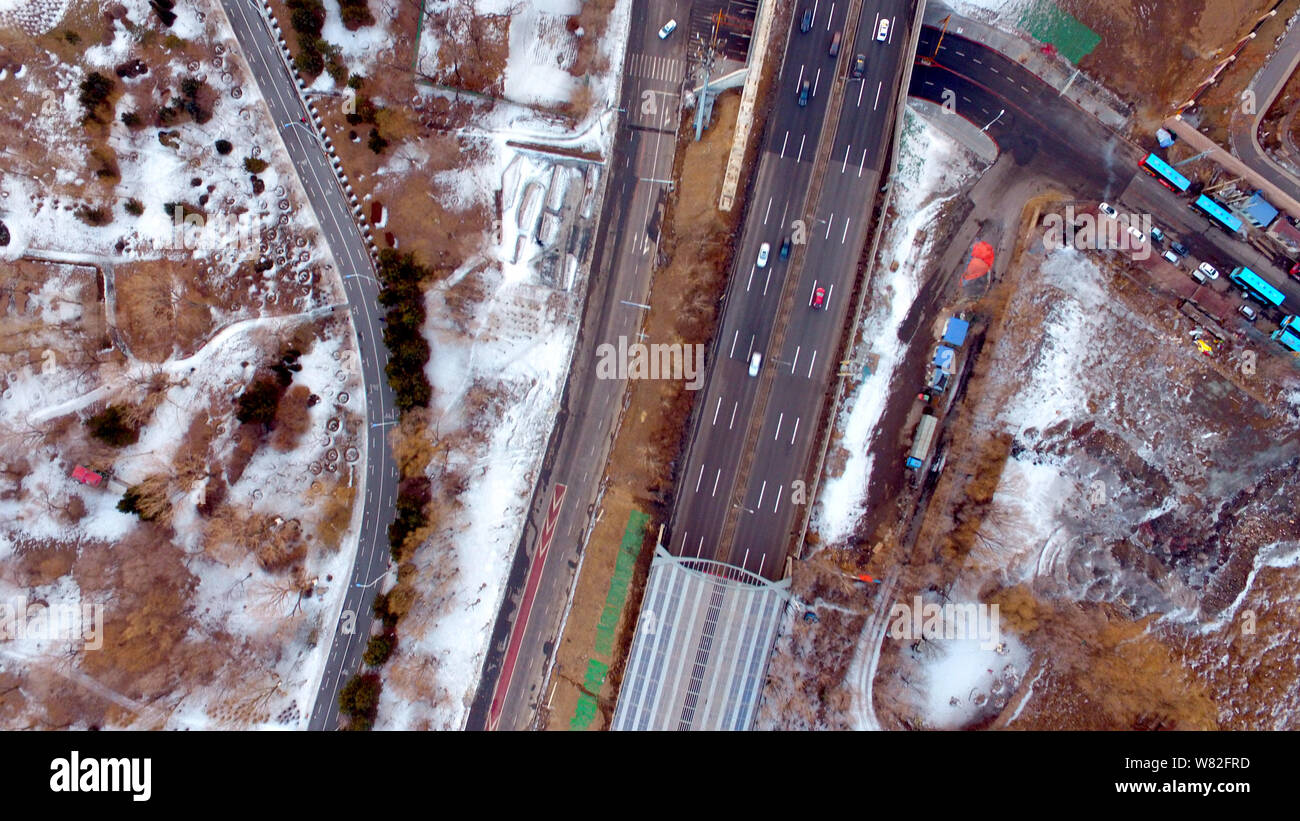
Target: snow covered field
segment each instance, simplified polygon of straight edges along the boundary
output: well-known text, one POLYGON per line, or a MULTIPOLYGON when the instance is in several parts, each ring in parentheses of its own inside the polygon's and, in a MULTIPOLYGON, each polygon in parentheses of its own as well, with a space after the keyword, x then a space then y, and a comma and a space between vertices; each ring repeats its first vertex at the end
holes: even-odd
MULTIPOLYGON (((157 44, 143 48, 130 30, 155 14, 145 0, 126 0, 124 20, 102 21, 108 36, 77 50, 81 61, 66 61, 32 42, 8 55, 23 67, 0 73, 0 92, 15 101, 1 116, 15 135, 0 166, 0 215, 11 237, 0 253, 5 290, 0 322, 6 332, 0 365, 0 599, 100 606, 106 624, 104 649, 6 643, 0 669, 19 683, 20 707, 1 718, 4 726, 295 727, 305 723, 328 644, 318 639, 335 620, 355 537, 354 472, 364 469, 364 397, 349 324, 329 317, 342 289, 312 215, 222 15, 206 3, 179 3, 170 33, 183 39, 181 60, 157 44), (303 346, 290 390, 305 398, 300 432, 259 439, 232 417, 233 402, 260 370, 292 344, 303 346), (92 69, 114 78, 116 102, 105 118, 106 144, 117 166, 104 183, 91 173, 97 136, 82 126, 78 87, 92 69), (198 78, 211 88, 211 120, 129 129, 120 118, 126 112, 153 112, 184 78, 198 78), (110 404, 133 409, 140 424, 138 441, 112 449, 88 436, 84 420, 110 404), (116 508, 126 488, 152 487, 165 510, 154 523, 116 508), (103 205, 111 221, 97 226, 77 217, 77 205, 103 205), (262 193, 253 193, 245 157, 263 158, 262 193), (150 70, 137 77, 115 76, 115 67, 142 56, 150 70), (78 483, 69 476, 81 464, 105 476, 99 486, 78 483), (168 203, 183 203, 191 218, 178 225, 168 203), (143 353, 149 336, 162 337, 162 347, 143 353), (218 137, 233 144, 228 155, 214 149, 218 137)), ((0 23, 33 35, 84 18, 75 2, 4 3, 0 23)))
MULTIPOLYGON (((452 213, 484 209, 496 213, 495 229, 461 266, 429 293, 427 335, 435 353, 427 371, 434 390, 432 413, 437 436, 450 444, 446 460, 430 470, 434 483, 459 483, 456 508, 413 557, 419 599, 398 628, 401 640, 389 667, 376 727, 458 729, 463 726, 479 676, 544 449, 555 420, 572 353, 586 285, 560 231, 577 220, 593 220, 603 168, 507 144, 511 141, 603 155, 608 151, 631 0, 620 0, 609 19, 599 49, 609 69, 582 79, 594 99, 586 116, 573 127, 533 106, 561 105, 574 95, 578 81, 566 71, 565 20, 580 4, 566 1, 525 4, 511 19, 504 94, 509 99, 477 114, 459 134, 474 146, 473 161, 436 174, 440 202, 452 213), (456 294, 467 287, 475 294, 467 314, 452 306, 456 294)), ((478 3, 480 13, 502 13, 508 4, 478 3)), ((436 53, 436 42, 426 34, 420 54, 436 53)))

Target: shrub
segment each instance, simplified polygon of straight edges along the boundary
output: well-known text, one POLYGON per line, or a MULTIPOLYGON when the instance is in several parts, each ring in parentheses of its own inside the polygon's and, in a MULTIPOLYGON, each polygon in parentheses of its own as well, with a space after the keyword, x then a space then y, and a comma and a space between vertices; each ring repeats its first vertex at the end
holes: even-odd
POLYGON ((368 7, 367 0, 339 0, 341 19, 347 29, 354 31, 364 26, 373 25, 375 21, 368 7))
POLYGON ((215 140, 215 148, 218 154, 225 156, 230 154, 233 149, 233 145, 228 140, 222 139, 215 140))
POLYGON ((395 506, 396 512, 394 521, 389 525, 388 532, 391 553, 395 561, 402 561, 404 549, 411 534, 423 528, 428 523, 427 506, 431 499, 431 486, 428 478, 423 476, 413 476, 401 480, 395 506))
POLYGON ((81 40, 80 36, 77 32, 70 30, 65 30, 63 35, 65 40, 70 44, 77 45, 81 40))
POLYGON ((144 206, 138 199, 130 198, 125 204, 124 209, 130 214, 137 217, 142 215, 144 211, 144 206))
POLYGON ((143 120, 137 112, 133 111, 122 112, 120 118, 121 122, 129 128, 133 130, 140 128, 143 124, 143 120))
POLYGON ((339 692, 339 706, 342 713, 355 719, 359 717, 367 719, 372 723, 376 714, 382 687, 379 677, 376 673, 355 674, 339 692))
POLYGON ((373 153, 380 154, 388 147, 389 142, 380 135, 378 129, 372 128, 369 133, 368 146, 373 153))
POLYGON ((378 667, 385 663, 391 655, 394 648, 394 640, 388 635, 379 635, 370 637, 363 655, 363 661, 367 666, 378 667))
POLYGON ((424 374, 424 368, 430 357, 429 345, 420 332, 426 316, 421 284, 429 275, 429 271, 417 263, 412 254, 400 254, 391 248, 380 251, 380 278, 382 285, 378 300, 386 308, 384 340, 391 354, 385 371, 395 394, 395 404, 402 413, 415 407, 427 407, 431 397, 431 387, 424 374))
POLYGON ((83 205, 78 207, 75 213, 78 219, 88 225, 98 227, 111 223, 112 219, 111 211, 107 208, 103 206, 95 206, 83 205))
POLYGON ((283 389, 275 382, 266 378, 259 378, 246 388, 237 401, 236 418, 243 423, 260 424, 269 429, 273 424, 283 389))
POLYGON ((184 48, 187 44, 186 40, 173 33, 169 33, 164 37, 163 42, 164 46, 170 50, 179 50, 184 48))
POLYGON ((256 174, 263 172, 268 166, 267 161, 250 156, 244 159, 244 167, 249 173, 256 174))
POLYGON ((139 437, 139 429, 131 424, 125 411, 121 406, 110 405, 102 411, 86 420, 86 424, 92 436, 114 447, 121 447, 137 443, 139 437))
POLYGON ((360 90, 364 79, 361 75, 354 73, 348 78, 347 85, 350 88, 354 90, 360 90))
POLYGON ((115 82, 109 77, 97 71, 93 71, 79 84, 79 101, 85 112, 84 119, 100 122, 99 110, 106 105, 115 87, 115 82))

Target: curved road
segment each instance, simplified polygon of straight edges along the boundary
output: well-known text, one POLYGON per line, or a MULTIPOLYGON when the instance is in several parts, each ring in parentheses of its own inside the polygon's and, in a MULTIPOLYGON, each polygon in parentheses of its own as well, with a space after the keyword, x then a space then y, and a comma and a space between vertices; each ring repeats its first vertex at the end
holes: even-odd
MULTIPOLYGON (((387 527, 393 518, 398 476, 386 442, 386 427, 396 421, 393 396, 384 373, 388 352, 382 345, 381 311, 377 303, 378 283, 365 241, 356 225, 349 202, 315 129, 301 124, 301 117, 311 120, 259 0, 221 0, 241 50, 275 123, 280 126, 280 135, 341 274, 358 341, 365 392, 367 427, 365 468, 356 500, 365 506, 352 573, 346 583, 342 613, 334 629, 326 667, 308 725, 311 730, 336 729, 338 723, 337 692, 350 676, 359 669, 373 618, 370 607, 379 578, 389 570, 387 527)), ((344 580, 334 580, 329 587, 343 584, 344 580)))

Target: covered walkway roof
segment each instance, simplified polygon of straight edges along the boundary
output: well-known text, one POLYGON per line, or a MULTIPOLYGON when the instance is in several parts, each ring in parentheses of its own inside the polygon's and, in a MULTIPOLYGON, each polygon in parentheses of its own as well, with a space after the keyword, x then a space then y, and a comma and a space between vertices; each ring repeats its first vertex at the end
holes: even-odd
POLYGON ((748 730, 753 723, 780 617, 789 598, 789 579, 774 583, 743 569, 721 562, 672 556, 661 546, 656 548, 623 682, 613 718, 613 730, 748 730))

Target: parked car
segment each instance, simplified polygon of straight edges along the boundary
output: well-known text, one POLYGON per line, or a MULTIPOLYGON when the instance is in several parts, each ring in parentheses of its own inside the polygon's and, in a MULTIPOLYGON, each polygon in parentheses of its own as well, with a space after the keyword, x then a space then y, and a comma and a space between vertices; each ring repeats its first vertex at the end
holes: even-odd
POLYGON ((1180 258, 1171 250, 1167 250, 1162 253, 1162 258, 1176 267, 1180 267, 1179 264, 1180 258))
POLYGON ((805 10, 802 17, 800 25, 800 30, 802 33, 806 33, 811 30, 813 19, 813 11, 811 8, 805 10))
POLYGON ((1146 238, 1144 234, 1137 228, 1131 225, 1126 228, 1128 234, 1133 237, 1137 244, 1140 245, 1144 243, 1146 238))
POLYGON ((829 47, 829 56, 833 57, 837 56, 839 51, 842 37, 842 31, 836 31, 834 34, 829 47))
POLYGON ((659 30, 658 35, 661 40, 666 38, 674 31, 677 26, 677 23, 675 19, 671 19, 659 30))
POLYGON ((854 63, 851 72, 851 76, 854 78, 860 78, 864 75, 866 64, 866 60, 865 55, 859 54, 855 56, 854 63))
POLYGON ((770 253, 770 243, 762 243, 759 250, 757 258, 757 267, 761 268, 766 266, 770 253))
POLYGON ((1117 219, 1118 214, 1115 208, 1105 202, 1101 202, 1098 207, 1099 212, 1112 219, 1117 219))
POLYGON ((762 353, 754 352, 751 357, 748 373, 752 377, 757 376, 758 374, 762 359, 762 353))
POLYGON ((811 306, 814 310, 823 308, 825 298, 825 290, 818 286, 814 291, 811 302, 811 306))
POLYGON ((1162 230, 1156 226, 1152 226, 1150 233, 1152 240, 1158 243, 1163 243, 1165 236, 1162 230))
POLYGON ((1199 284, 1204 286, 1207 282, 1206 276, 1197 269, 1191 269, 1188 274, 1199 284))
POLYGON ((782 260, 788 259, 791 249, 791 239, 787 237, 788 238, 784 239, 780 248, 779 255, 782 260))
POLYGON ((1216 268, 1207 262, 1201 262, 1198 267, 1198 270, 1204 274, 1207 278, 1212 280, 1218 278, 1219 274, 1216 268))
POLYGON ((1243 304, 1239 306, 1238 311, 1241 315, 1249 321, 1254 322, 1258 315, 1257 311, 1250 305, 1243 304))
POLYGON ((1189 253, 1187 248, 1178 241, 1173 241, 1170 246, 1173 252, 1181 256, 1185 256, 1189 253))
POLYGON ((805 107, 808 102, 810 94, 810 89, 811 85, 809 80, 804 80, 801 85, 798 96, 798 105, 801 107, 805 107))
POLYGON ((879 42, 883 42, 887 40, 890 26, 890 22, 888 18, 880 20, 876 36, 876 40, 879 42))

